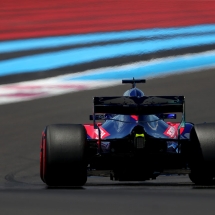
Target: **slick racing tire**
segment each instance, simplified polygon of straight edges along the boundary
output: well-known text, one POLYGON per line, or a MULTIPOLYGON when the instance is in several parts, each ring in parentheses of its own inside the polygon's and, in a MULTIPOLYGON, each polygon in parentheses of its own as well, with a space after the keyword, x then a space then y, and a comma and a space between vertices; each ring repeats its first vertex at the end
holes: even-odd
POLYGON ((85 129, 83 125, 75 124, 57 124, 55 125, 50 125, 46 127, 42 137, 40 165, 40 171, 41 179, 49 186, 81 186, 85 184, 87 179, 87 173, 86 150, 86 133, 85 129))
POLYGON ((202 166, 202 169, 201 167, 197 168, 199 169, 193 170, 192 171, 189 175, 190 180, 197 185, 210 185, 214 184, 213 176, 214 175, 210 173, 210 172, 206 170, 207 167, 206 166, 202 166))
POLYGON ((191 172, 189 176, 192 182, 196 184, 202 185, 206 185, 214 183, 215 171, 215 123, 204 123, 206 124, 201 124, 195 125, 192 129, 190 134, 191 146, 191 153, 190 162, 191 172))

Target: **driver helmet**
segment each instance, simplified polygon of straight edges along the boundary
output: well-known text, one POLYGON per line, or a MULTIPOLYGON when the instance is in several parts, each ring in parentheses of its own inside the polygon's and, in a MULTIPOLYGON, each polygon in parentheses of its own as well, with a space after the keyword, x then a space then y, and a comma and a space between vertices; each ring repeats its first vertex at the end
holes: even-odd
POLYGON ((143 97, 144 95, 144 93, 139 89, 135 87, 136 88, 132 88, 126 91, 123 95, 123 96, 134 97, 143 97))

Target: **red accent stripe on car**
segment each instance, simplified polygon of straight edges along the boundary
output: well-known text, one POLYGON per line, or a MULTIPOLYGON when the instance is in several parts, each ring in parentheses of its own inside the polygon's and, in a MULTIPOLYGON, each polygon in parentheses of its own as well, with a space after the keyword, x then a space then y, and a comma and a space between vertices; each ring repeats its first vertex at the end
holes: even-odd
POLYGON ((138 116, 136 115, 131 115, 132 118, 137 121, 138 120, 138 116))
MULTIPOLYGON (((84 126, 87 132, 87 134, 91 137, 89 138, 95 139, 99 139, 98 130, 99 129, 94 129, 94 125, 92 124, 85 124, 84 126)), ((105 139, 106 137, 110 135, 104 128, 100 126, 102 124, 97 125, 99 126, 101 134, 101 139, 105 139)))

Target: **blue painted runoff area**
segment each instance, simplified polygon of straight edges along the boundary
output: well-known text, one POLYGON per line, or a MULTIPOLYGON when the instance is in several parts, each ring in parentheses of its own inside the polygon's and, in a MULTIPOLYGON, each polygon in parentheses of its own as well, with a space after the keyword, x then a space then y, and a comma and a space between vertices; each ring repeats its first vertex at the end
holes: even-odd
POLYGON ((20 51, 36 49, 48 48, 52 48, 62 46, 77 45, 84 44, 88 44, 98 42, 106 42, 116 40, 123 40, 140 38, 149 37, 147 38, 156 37, 175 36, 183 34, 194 34, 192 33, 203 34, 210 33, 215 31, 215 24, 209 24, 207 25, 201 25, 181 27, 167 28, 159 28, 140 30, 123 31, 115 32, 99 33, 83 34, 77 35, 59 36, 40 38, 31 39, 27 39, 8 41, 4 41, 0 42, 0 53, 20 51))
POLYGON ((119 67, 111 68, 104 72, 94 72, 86 74, 87 73, 81 73, 77 75, 71 74, 73 75, 65 77, 61 79, 65 81, 78 80, 84 81, 103 80, 115 80, 125 78, 143 78, 152 77, 160 75, 164 75, 172 73, 176 74, 177 73, 188 71, 197 70, 205 68, 215 68, 215 51, 213 52, 207 52, 203 54, 195 54, 175 57, 167 58, 164 60, 155 60, 147 63, 137 64, 131 65, 127 67, 119 67))
MULTIPOLYGON (((35 72, 59 68, 67 66, 71 66, 84 63, 91 62, 97 60, 108 59, 116 57, 120 57, 132 55, 137 55, 150 53, 165 50, 169 50, 188 47, 215 44, 215 34, 208 35, 204 35, 181 37, 177 38, 165 39, 161 39, 145 41, 131 42, 126 42, 118 44, 114 44, 102 46, 97 46, 84 48, 80 48, 67 50, 29 56, 21 57, 13 59, 0 61, 0 76, 15 74, 35 72)), ((213 59, 215 63, 215 58, 213 58, 213 59)))

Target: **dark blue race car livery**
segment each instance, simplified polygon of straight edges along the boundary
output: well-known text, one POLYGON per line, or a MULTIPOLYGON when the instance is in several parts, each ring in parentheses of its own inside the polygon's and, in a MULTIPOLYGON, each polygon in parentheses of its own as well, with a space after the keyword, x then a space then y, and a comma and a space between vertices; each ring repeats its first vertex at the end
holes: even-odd
POLYGON ((46 126, 42 134, 40 161, 40 171, 41 179, 49 186, 81 186, 85 184, 88 177, 92 175, 103 176, 109 176, 111 180, 130 181, 142 181, 155 178, 162 174, 188 174, 192 182, 199 184, 212 184, 215 176, 215 124, 211 123, 207 123, 195 125, 185 121, 185 96, 145 96, 143 92, 135 86, 138 83, 145 83, 145 80, 134 80, 123 80, 122 83, 127 83, 132 84, 132 88, 125 92, 123 96, 99 97, 93 97, 93 114, 89 117, 93 122, 90 124, 58 124, 46 126))

